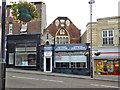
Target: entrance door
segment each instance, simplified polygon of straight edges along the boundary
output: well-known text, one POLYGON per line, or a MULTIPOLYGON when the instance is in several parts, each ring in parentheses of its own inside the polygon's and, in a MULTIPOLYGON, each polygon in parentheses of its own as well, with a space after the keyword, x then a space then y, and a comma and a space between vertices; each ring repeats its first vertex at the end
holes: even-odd
POLYGON ((50 58, 46 58, 46 71, 50 71, 50 58))
POLYGON ((45 57, 44 60, 44 72, 52 72, 52 57, 45 57))

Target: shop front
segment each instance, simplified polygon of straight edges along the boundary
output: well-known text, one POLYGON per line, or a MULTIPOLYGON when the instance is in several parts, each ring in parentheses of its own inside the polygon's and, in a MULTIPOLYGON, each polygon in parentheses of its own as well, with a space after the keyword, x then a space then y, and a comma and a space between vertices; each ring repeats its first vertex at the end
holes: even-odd
POLYGON ((98 56, 94 56, 94 74, 97 75, 120 75, 120 61, 119 57, 120 53, 118 50, 118 47, 114 47, 110 48, 109 47, 107 48, 97 48, 98 51, 102 53, 98 56))
POLYGON ((44 52, 44 56, 43 60, 44 64, 44 72, 52 72, 52 68, 53 58, 53 54, 52 50, 53 52, 53 47, 51 46, 44 46, 43 48, 44 52))
POLYGON ((40 46, 39 48, 40 42, 40 34, 25 34, 23 35, 8 35, 7 38, 7 61, 6 59, 7 63, 7 67, 19 68, 23 68, 26 69, 24 68, 28 69, 27 68, 31 69, 33 68, 38 69, 40 68, 39 64, 40 66, 40 46))
POLYGON ((56 45, 54 48, 55 52, 54 59, 54 72, 60 73, 73 74, 84 75, 88 75, 90 74, 89 69, 90 71, 89 67, 90 68, 89 56, 85 56, 84 54, 86 51, 89 52, 88 44, 70 44, 68 45, 56 45))

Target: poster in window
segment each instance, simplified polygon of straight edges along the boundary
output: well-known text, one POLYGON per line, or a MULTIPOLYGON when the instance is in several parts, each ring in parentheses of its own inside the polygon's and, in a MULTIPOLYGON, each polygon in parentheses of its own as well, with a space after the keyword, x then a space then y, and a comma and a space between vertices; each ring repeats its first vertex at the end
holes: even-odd
POLYGON ((103 60, 98 60, 97 63, 97 72, 103 72, 103 60))
POLYGON ((114 66, 113 61, 107 61, 107 71, 110 72, 114 72, 114 66))

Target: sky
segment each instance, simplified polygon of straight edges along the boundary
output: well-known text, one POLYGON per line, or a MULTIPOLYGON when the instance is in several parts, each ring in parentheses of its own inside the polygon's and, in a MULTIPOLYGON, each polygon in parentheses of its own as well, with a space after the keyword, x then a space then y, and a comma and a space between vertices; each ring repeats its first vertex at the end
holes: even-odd
MULTIPOLYGON (((85 32, 87 23, 90 22, 90 5, 87 3, 91 0, 26 0, 29 2, 37 1, 41 1, 45 3, 46 5, 46 10, 47 26, 48 26, 59 16, 68 17, 78 29, 81 29, 81 33, 83 34, 85 32)), ((98 18, 112 17, 117 16, 118 16, 118 3, 120 0, 95 0, 95 2, 92 6, 92 15, 93 13, 92 18, 93 16, 92 21, 95 22, 96 22, 98 18)), ((8 3, 12 0, 6 0, 7 4, 10 4, 8 3)), ((16 2, 20 0, 13 0, 11 1, 16 1, 16 2)))

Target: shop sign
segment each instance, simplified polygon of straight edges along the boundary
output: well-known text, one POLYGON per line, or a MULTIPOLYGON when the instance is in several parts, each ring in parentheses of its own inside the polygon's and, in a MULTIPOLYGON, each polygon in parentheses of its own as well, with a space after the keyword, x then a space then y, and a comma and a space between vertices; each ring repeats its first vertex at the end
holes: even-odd
POLYGON ((50 51, 46 51, 48 52, 44 52, 44 56, 52 56, 52 52, 50 51))
POLYGON ((86 50, 87 48, 87 46, 85 45, 82 46, 78 45, 73 45, 75 46, 71 45, 69 46, 55 46, 55 51, 69 51, 82 50, 86 50))
POLYGON ((46 51, 52 51, 52 46, 45 46, 44 49, 46 51))

